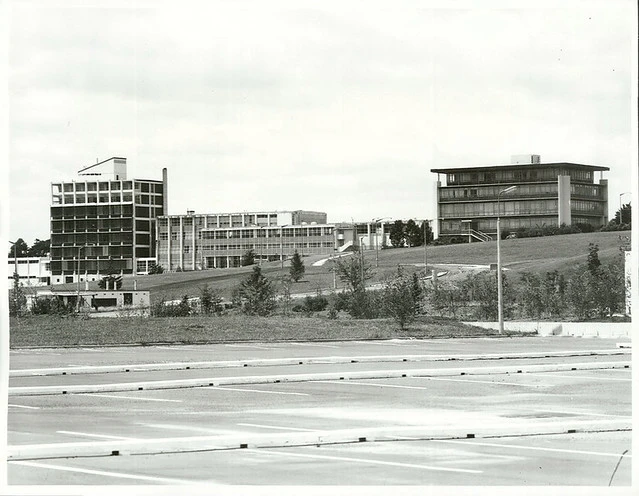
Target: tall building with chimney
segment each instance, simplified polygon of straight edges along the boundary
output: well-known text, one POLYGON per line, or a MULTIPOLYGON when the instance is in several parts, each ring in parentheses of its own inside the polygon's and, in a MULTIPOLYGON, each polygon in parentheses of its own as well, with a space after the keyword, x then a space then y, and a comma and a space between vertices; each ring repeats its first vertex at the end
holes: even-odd
POLYGON ((150 264, 155 262, 156 250, 156 218, 167 213, 167 169, 163 169, 162 180, 138 179, 128 179, 126 158, 114 157, 78 170, 76 180, 51 183, 50 223, 51 227, 51 284, 96 280, 107 274, 129 274, 147 272, 150 264))

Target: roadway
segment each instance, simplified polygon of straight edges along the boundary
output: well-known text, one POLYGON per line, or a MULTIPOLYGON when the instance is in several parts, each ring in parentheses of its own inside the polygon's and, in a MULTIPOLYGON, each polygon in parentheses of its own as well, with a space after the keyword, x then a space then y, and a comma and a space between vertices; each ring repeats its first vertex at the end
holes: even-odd
POLYGON ((26 350, 12 351, 9 406, 9 484, 179 484, 188 483, 262 485, 607 485, 614 471, 613 486, 631 484, 631 388, 630 349, 620 349, 615 340, 566 338, 520 338, 512 339, 353 342, 345 343, 249 343, 232 345, 26 350), (196 379, 221 381, 216 386, 184 387, 178 384, 196 379), (99 392, 105 384, 140 384, 145 387, 99 392), (78 393, 61 394, 46 388, 84 386, 78 393), (172 381, 165 390, 146 387, 161 381, 172 381), (99 369, 115 365, 129 367, 129 372, 99 369), (261 382, 247 383, 246 377, 259 377, 261 382), (305 375, 302 380, 288 381, 286 377, 305 375), (182 368, 187 362, 202 368, 182 368))

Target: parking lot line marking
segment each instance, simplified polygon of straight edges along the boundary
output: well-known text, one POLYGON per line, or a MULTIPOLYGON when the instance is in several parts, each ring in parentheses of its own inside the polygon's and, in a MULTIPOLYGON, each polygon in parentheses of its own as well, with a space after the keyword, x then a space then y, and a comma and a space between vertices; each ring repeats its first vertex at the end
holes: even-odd
POLYGON ((302 396, 310 396, 310 394, 306 393, 285 392, 248 389, 235 388, 216 386, 205 386, 205 389, 211 389, 232 391, 249 392, 253 392, 269 394, 295 395, 302 396))
POLYGON ((107 435, 88 433, 79 432, 73 431, 59 430, 55 432, 62 434, 66 434, 84 437, 98 438, 102 439, 121 440, 138 440, 138 438, 119 436, 107 435))
POLYGON ((422 386, 415 386, 395 385, 385 384, 367 383, 355 381, 347 380, 349 381, 339 381, 335 380, 331 381, 327 380, 328 381, 315 381, 313 382, 320 383, 342 384, 359 385, 372 386, 392 388, 426 390, 424 389, 430 389, 422 386))
POLYGON ((585 376, 581 376, 566 374, 562 374, 554 372, 549 372, 545 373, 526 373, 526 375, 535 376, 553 377, 572 378, 595 380, 623 381, 630 382, 633 380, 630 378, 621 378, 605 377, 585 376))
POLYGON ((266 347, 253 345, 233 344, 226 344, 223 346, 230 347, 241 348, 260 349, 267 350, 271 350, 274 348, 270 347, 266 347))
POLYGON ((165 399, 136 397, 132 396, 114 395, 98 393, 78 393, 78 395, 85 396, 99 397, 120 399, 135 400, 144 401, 167 402, 175 402, 180 403, 184 400, 165 399))
POLYGON ((546 411, 554 413, 565 414, 579 415, 588 416, 613 417, 620 418, 632 418, 632 415, 622 415, 612 414, 594 413, 588 412, 568 411, 564 410, 544 409, 546 411))
POLYGON ((497 385, 510 385, 522 387, 530 387, 535 388, 539 387, 538 385, 503 382, 488 381, 464 379, 440 378, 428 377, 425 379, 436 381, 445 381, 460 382, 477 383, 497 385))
POLYGON ((8 407, 20 408, 27 409, 36 409, 34 410, 40 409, 40 407, 36 407, 23 405, 9 404, 8 403, 8 407))
MULTIPOLYGON (((22 461, 9 461, 10 464, 26 466, 36 468, 41 468, 55 470, 81 473, 85 474, 127 479, 131 479, 172 484, 192 484, 193 482, 176 479, 161 477, 157 477, 117 472, 111 472, 64 466, 38 462, 22 461)), ((208 485, 213 482, 206 481, 208 485)))
POLYGON ((239 423, 237 425, 239 426, 243 426, 263 428, 268 429, 284 430, 301 431, 305 431, 312 432, 315 430, 313 429, 298 428, 290 427, 286 427, 272 426, 256 424, 244 423, 239 423))
POLYGON ((413 464, 358 458, 345 457, 326 455, 282 452, 271 450, 258 449, 260 450, 250 450, 253 452, 274 454, 282 456, 298 457, 316 459, 320 459, 360 463, 376 465, 401 467, 406 468, 412 468, 439 471, 453 472, 472 473, 484 473, 480 470, 462 469, 413 464))
POLYGON ((157 429, 177 430, 195 432, 201 432, 217 434, 224 433, 228 433, 228 430, 218 429, 212 429, 201 427, 194 427, 185 425, 173 424, 164 424, 142 423, 138 424, 145 427, 149 427, 157 429))
POLYGON ((319 347, 340 348, 339 346, 325 344, 311 343, 289 343, 290 345, 297 346, 304 346, 319 347))
MULTIPOLYGON (((434 442, 472 445, 505 448, 528 450, 541 451, 576 454, 580 454, 602 456, 606 456, 618 458, 620 453, 611 453, 564 449, 556 448, 550 448, 516 445, 494 443, 476 442, 469 440, 470 441, 454 440, 431 440, 434 442)), ((627 457, 631 457, 633 455, 626 455, 627 457)))

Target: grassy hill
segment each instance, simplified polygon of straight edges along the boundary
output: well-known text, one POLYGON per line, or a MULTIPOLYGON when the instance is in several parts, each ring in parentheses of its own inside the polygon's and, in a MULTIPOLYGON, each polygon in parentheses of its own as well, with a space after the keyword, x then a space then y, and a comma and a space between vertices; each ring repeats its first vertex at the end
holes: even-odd
MULTIPOLYGON (((620 246, 625 243, 620 237, 630 236, 630 231, 620 232, 602 232, 533 238, 502 240, 502 261, 505 268, 510 270, 509 276, 512 280, 524 271, 540 273, 553 270, 567 273, 586 262, 589 242, 599 245, 599 256, 602 263, 618 255, 620 246)), ((229 300, 232 291, 253 267, 236 268, 160 274, 149 276, 127 276, 123 279, 125 288, 132 288, 135 278, 138 290, 149 290, 153 301, 160 299, 178 299, 185 295, 198 296, 201 287, 207 284, 229 300)), ((428 246, 426 252, 428 265, 436 265, 440 271, 458 272, 461 265, 488 265, 496 262, 496 242, 478 243, 438 246, 428 246)), ((399 263, 418 270, 423 268, 424 258, 424 247, 409 248, 378 250, 378 267, 376 267, 376 250, 364 250, 365 258, 376 271, 371 284, 382 282, 396 273, 399 263)), ((327 257, 323 256, 310 256, 304 258, 306 273, 303 281, 292 285, 292 293, 303 293, 319 291, 330 292, 335 286, 339 291, 344 285, 338 280, 334 281, 331 261, 317 267, 311 264, 327 257)), ((263 273, 271 279, 276 280, 289 274, 289 262, 282 269, 280 262, 269 262, 262 265, 263 273)), ((62 285, 55 288, 75 289, 76 285, 62 285)), ((97 283, 90 283, 90 289, 97 289, 97 283)))

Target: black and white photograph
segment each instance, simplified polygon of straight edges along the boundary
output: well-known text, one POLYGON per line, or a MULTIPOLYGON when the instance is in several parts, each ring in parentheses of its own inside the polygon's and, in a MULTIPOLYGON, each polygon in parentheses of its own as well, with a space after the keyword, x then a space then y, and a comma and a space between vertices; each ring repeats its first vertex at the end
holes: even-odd
POLYGON ((632 306, 636 303, 638 237, 630 213, 638 195, 637 2, 630 0, 392 0, 82 1, 7 0, 0 3, 1 62, 5 72, 2 106, 3 170, 0 232, 6 256, 0 342, 0 494, 161 494, 528 494, 631 495, 637 486, 633 447, 632 306))

